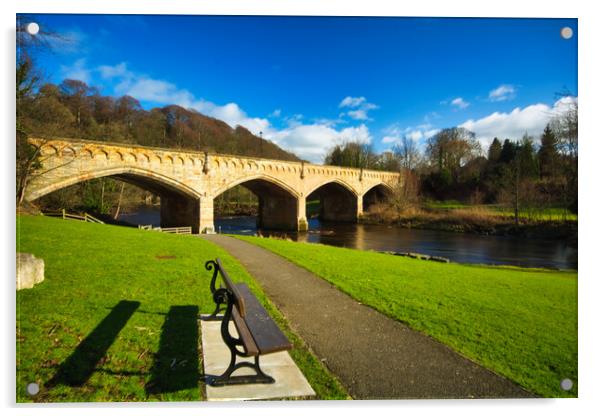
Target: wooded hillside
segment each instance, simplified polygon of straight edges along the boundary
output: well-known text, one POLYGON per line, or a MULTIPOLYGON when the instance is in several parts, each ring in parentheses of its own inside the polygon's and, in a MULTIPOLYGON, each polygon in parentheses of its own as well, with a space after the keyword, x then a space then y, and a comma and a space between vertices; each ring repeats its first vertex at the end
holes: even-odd
POLYGON ((137 144, 151 146, 233 154, 293 161, 300 161, 297 156, 282 149, 272 142, 256 136, 242 126, 231 127, 225 122, 179 106, 173 105, 145 110, 137 99, 128 95, 117 98, 101 95, 97 89, 77 80, 66 79, 59 85, 47 83, 21 98, 18 107, 21 129, 28 135, 47 137, 63 137, 137 144))

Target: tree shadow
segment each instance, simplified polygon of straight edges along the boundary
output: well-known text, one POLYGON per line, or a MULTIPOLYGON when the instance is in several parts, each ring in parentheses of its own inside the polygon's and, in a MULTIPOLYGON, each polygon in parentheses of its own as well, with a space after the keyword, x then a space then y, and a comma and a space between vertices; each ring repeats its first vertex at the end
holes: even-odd
POLYGON ((60 384, 76 387, 81 386, 89 379, 99 362, 106 353, 130 318, 140 305, 141 302, 121 300, 110 312, 76 348, 74 352, 61 364, 57 372, 45 386, 51 387, 60 384))
POLYGON ((198 320, 199 310, 198 306, 188 305, 184 306, 171 306, 162 328, 159 350, 155 355, 154 362, 151 372, 151 378, 146 385, 145 389, 147 394, 155 394, 171 392, 197 387, 199 378, 198 337, 198 320))

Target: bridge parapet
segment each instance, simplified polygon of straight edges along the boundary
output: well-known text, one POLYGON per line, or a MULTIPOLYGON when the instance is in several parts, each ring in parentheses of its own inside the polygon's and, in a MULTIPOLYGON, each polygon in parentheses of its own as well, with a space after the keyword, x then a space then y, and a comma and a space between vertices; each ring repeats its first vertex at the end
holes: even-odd
MULTIPOLYGON (((357 201, 356 217, 362 213, 362 197, 373 188, 380 185, 392 189, 401 181, 400 173, 368 170, 233 155, 150 147, 128 144, 86 140, 29 138, 30 143, 39 148, 43 165, 38 174, 33 176, 27 189, 25 198, 31 201, 58 189, 86 180, 107 176, 113 176, 159 194, 167 206, 179 213, 162 211, 168 222, 165 226, 191 225, 190 221, 197 222, 195 229, 213 228, 213 199, 225 191, 241 183, 257 194, 266 211, 277 217, 284 207, 294 217, 280 218, 277 224, 298 224, 290 227, 298 228, 300 224, 305 223, 305 199, 319 188, 332 183, 349 191, 357 201)), ((271 223, 266 213, 264 223, 271 223)))

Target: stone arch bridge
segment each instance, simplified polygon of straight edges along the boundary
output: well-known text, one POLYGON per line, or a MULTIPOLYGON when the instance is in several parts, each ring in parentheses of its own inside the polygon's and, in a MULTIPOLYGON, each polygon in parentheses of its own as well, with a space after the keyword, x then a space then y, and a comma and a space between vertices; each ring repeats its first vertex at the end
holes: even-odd
POLYGON ((214 231, 214 199, 227 190, 238 185, 246 187, 258 197, 259 205, 258 225, 264 228, 307 231, 306 200, 320 199, 321 205, 321 218, 332 221, 356 221, 362 214, 367 205, 381 198, 401 182, 400 173, 356 169, 211 153, 147 147, 125 144, 68 139, 51 139, 30 138, 29 142, 40 150, 42 165, 39 171, 33 174, 26 189, 25 200, 33 201, 49 193, 82 181, 103 177, 112 177, 130 183, 159 195, 161 202, 161 223, 162 227, 191 226, 194 233, 214 231))

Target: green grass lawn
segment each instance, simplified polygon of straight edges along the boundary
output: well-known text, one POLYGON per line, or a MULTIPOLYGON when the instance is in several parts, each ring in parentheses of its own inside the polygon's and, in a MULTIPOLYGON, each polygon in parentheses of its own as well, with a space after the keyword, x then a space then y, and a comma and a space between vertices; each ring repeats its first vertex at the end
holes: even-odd
POLYGON ((265 296, 261 289, 237 261, 220 248, 195 236, 164 234, 128 228, 41 217, 19 216, 17 220, 17 249, 43 258, 45 262, 45 281, 33 288, 17 292, 17 402, 41 401, 108 401, 203 400, 203 389, 199 376, 203 368, 200 347, 200 326, 197 320, 198 313, 211 313, 214 307, 208 286, 212 274, 204 269, 205 261, 220 256, 233 280, 247 283, 294 344, 291 354, 321 399, 339 399, 348 397, 342 387, 289 328, 285 320, 265 296), (36 381, 41 387, 40 393, 32 398, 26 394, 26 385, 36 381))
MULTIPOLYGON (((523 209, 519 210, 519 218, 536 221, 578 221, 578 215, 563 208, 543 208, 541 209, 523 209)), ((499 215, 506 217, 515 217, 514 209, 509 207, 494 207, 490 208, 495 211, 499 215)))
POLYGON ((272 239, 251 237, 237 237, 243 240, 270 250, 315 273, 358 300, 439 340, 464 355, 523 386, 536 394, 547 397, 575 397, 577 393, 577 273, 507 267, 495 267, 436 263, 372 252, 272 239), (560 388, 560 381, 569 377, 574 383, 573 389, 567 393, 560 388))
MULTIPOLYGON (((490 204, 473 205, 453 200, 440 201, 430 200, 424 203, 424 207, 432 210, 449 211, 463 209, 478 208, 491 211, 491 215, 496 215, 504 217, 515 217, 514 208, 512 207, 490 204)), ((571 212, 564 208, 554 207, 548 207, 544 208, 523 208, 519 209, 519 218, 532 221, 577 221, 578 217, 577 214, 571 212)))
POLYGON ((440 209, 444 210, 455 209, 468 208, 472 205, 454 200, 446 200, 442 201, 436 200, 429 200, 424 203, 424 207, 431 209, 440 209))

